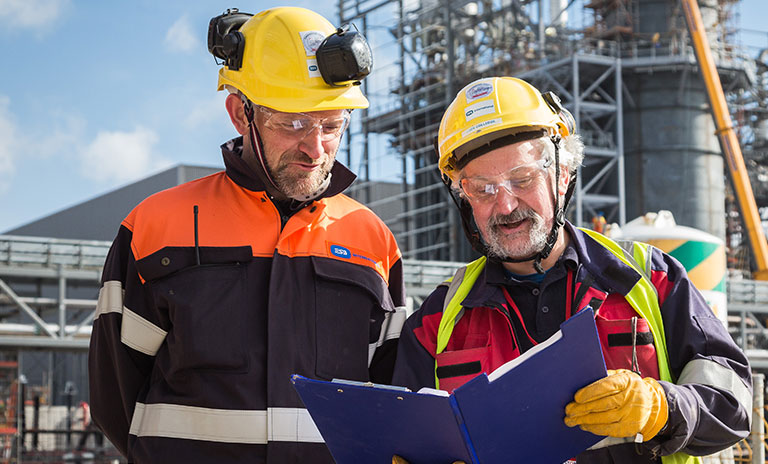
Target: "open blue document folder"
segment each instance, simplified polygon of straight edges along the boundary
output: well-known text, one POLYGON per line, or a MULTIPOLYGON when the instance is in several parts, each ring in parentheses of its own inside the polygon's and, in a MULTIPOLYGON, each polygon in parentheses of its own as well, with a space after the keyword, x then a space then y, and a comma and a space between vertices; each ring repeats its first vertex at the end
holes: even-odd
POLYGON ((521 463, 561 464, 604 438, 563 424, 564 409, 577 390, 607 375, 591 308, 569 318, 554 336, 488 375, 482 374, 455 390, 452 395, 439 396, 436 391, 415 393, 403 388, 334 380, 330 382, 309 379, 295 374, 291 380, 338 464, 389 464, 394 453, 414 464, 448 464, 460 459, 468 464, 521 463))

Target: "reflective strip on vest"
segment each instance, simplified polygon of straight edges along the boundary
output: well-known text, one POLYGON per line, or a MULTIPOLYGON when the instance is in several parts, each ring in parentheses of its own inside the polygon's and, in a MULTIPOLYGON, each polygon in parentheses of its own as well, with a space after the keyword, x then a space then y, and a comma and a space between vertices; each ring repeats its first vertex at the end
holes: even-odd
POLYGON ((385 313, 385 317, 380 332, 380 337, 376 342, 369 344, 368 351, 368 367, 370 367, 373 357, 377 348, 383 345, 386 341, 399 338, 403 327, 407 317, 406 307, 402 306, 403 307, 396 307, 394 311, 385 313))
POLYGON ((454 276, 446 282, 450 283, 444 302, 443 313, 439 325, 437 335, 435 359, 435 388, 439 388, 439 379, 437 376, 437 355, 444 351, 449 341, 456 323, 464 312, 461 303, 468 294, 480 274, 484 268, 487 258, 483 256, 463 267, 457 270, 454 276))
POLYGON ((323 439, 306 409, 296 408, 270 408, 266 410, 235 410, 206 408, 162 403, 150 404, 136 403, 135 409, 129 433, 141 437, 147 436, 199 440, 227 443, 254 444, 265 444, 269 441, 323 443, 323 439))
POLYGON ((104 283, 99 291, 96 312, 94 319, 98 319, 100 315, 112 312, 121 313, 122 315, 123 309, 124 292, 120 281, 108 281, 104 283))
POLYGON ((591 230, 579 228, 586 234, 613 254, 621 261, 639 274, 640 278, 625 296, 626 300, 639 315, 648 321, 650 329, 654 338, 660 380, 675 382, 671 375, 667 353, 665 331, 659 305, 657 291, 650 278, 650 269, 645 267, 649 260, 647 256, 652 252, 648 245, 637 242, 633 246, 633 255, 639 259, 630 256, 618 243, 603 235, 591 230))
POLYGON ((749 390, 744 384, 734 371, 723 366, 714 361, 707 359, 696 359, 687 363, 684 367, 678 380, 678 384, 701 384, 717 388, 728 392, 732 394, 743 408, 748 412, 751 424, 752 406, 752 396, 749 390))
POLYGON ((121 342, 126 345, 136 350, 154 357, 165 339, 168 332, 148 321, 126 307, 123 310, 123 315, 121 329, 121 342))

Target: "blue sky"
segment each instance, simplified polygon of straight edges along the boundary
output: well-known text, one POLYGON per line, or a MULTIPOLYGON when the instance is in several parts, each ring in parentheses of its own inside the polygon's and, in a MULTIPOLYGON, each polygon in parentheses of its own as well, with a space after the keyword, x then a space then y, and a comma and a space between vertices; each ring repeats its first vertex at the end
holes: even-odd
MULTIPOLYGON (((135 0, 131 1, 65 0, 0 0, 0 181, 0 233, 91 198, 179 163, 220 166, 219 144, 235 135, 223 106, 224 94, 215 92, 217 67, 205 48, 208 19, 235 5, 251 13, 280 4, 260 1, 239 5, 230 1, 135 0)), ((740 10, 741 27, 752 30, 767 30, 761 22, 768 12, 767 0, 743 0, 740 10)), ((336 23, 335 2, 314 2, 299 0, 291 4, 312 7, 336 23)), ((768 35, 749 32, 742 39, 752 45, 768 47, 768 35)))

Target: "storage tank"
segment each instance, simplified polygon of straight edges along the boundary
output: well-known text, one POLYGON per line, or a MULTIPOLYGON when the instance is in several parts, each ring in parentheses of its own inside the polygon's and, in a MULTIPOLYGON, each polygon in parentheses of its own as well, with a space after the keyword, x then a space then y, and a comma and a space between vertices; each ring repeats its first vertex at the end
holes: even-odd
POLYGON ((655 246, 678 260, 685 268, 692 282, 701 292, 717 317, 727 328, 726 262, 725 243, 719 238, 706 232, 689 227, 677 225, 671 211, 663 210, 656 213, 648 213, 629 222, 622 227, 612 226, 606 234, 615 239, 625 239, 644 242, 655 246))
MULTIPOLYGON (((637 10, 632 31, 640 37, 660 34, 658 48, 653 50, 656 55, 638 57, 648 65, 632 66, 623 75, 626 93, 631 96, 630 103, 624 105, 623 120, 627 217, 635 217, 648 211, 671 210, 679 223, 710 233, 725 240, 725 198, 724 163, 704 82, 697 70, 687 59, 694 59, 687 50, 687 31, 678 0, 636 0, 637 10)), ((718 0, 698 0, 702 16, 716 60, 723 46, 717 35, 723 26, 718 23, 718 14, 722 9, 718 0)))

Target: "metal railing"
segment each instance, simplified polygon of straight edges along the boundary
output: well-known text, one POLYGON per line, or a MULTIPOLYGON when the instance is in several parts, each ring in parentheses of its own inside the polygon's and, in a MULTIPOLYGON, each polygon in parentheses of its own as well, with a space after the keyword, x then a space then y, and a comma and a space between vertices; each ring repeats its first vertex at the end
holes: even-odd
POLYGON ((101 269, 110 246, 110 242, 60 239, 5 235, 0 235, 0 264, 7 266, 34 266, 51 267, 62 265, 70 268, 83 269, 101 269))

